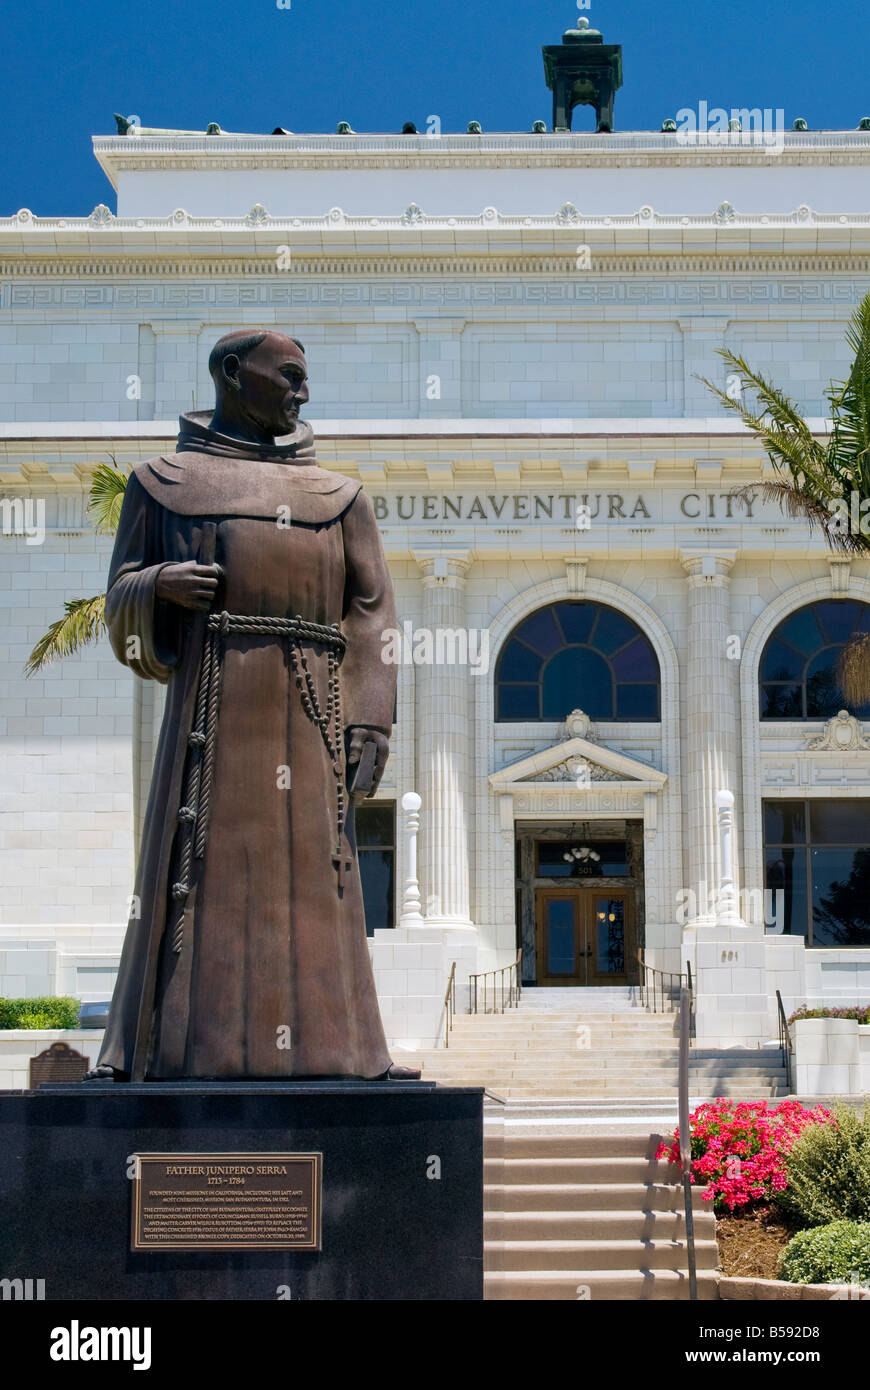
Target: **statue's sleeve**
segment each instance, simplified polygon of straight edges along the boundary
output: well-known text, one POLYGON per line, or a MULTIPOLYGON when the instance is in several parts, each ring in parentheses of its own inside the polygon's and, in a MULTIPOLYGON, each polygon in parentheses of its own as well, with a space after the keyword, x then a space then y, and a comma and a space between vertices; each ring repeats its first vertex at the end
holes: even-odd
POLYGON ((114 655, 138 676, 165 684, 179 659, 181 617, 178 607, 157 597, 156 582, 160 569, 176 560, 159 553, 158 516, 160 510, 133 473, 127 484, 110 569, 106 601, 106 622, 114 655))
POLYGON ((395 643, 385 643, 384 634, 397 626, 393 588, 372 506, 362 489, 342 518, 346 574, 342 628, 348 644, 341 668, 343 720, 346 729, 357 724, 378 729, 389 735, 392 729, 397 677, 395 664, 383 662, 382 653, 395 648, 395 643))

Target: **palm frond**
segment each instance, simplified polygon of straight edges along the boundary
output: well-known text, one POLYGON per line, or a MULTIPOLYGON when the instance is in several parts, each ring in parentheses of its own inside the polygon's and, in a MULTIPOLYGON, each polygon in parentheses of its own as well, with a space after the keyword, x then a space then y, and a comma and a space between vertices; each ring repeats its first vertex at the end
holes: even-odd
POLYGON ((848 462, 849 482, 863 497, 870 495, 870 294, 864 299, 851 319, 846 332, 846 339, 854 354, 849 376, 844 383, 831 383, 827 395, 830 402, 834 436, 839 457, 848 462))
POLYGON ((838 683, 849 706, 855 708, 870 702, 870 634, 863 633, 855 636, 846 644, 838 659, 837 670, 838 683))
POLYGON ((69 600, 64 603, 65 615, 54 622, 33 649, 24 668, 28 676, 36 674, 52 662, 77 651, 82 647, 98 640, 105 630, 105 595, 101 594, 90 598, 69 600))
MULTIPOLYGON (((808 454, 817 455, 822 447, 816 440, 799 409, 781 389, 751 368, 743 357, 727 349, 718 349, 718 354, 740 377, 744 389, 751 388, 755 393, 761 406, 760 417, 769 417, 767 425, 774 424, 779 431, 791 433, 804 442, 808 454)), ((708 382, 704 382, 729 407, 742 415, 747 415, 756 418, 739 400, 734 400, 708 382)))
POLYGON ((823 497, 796 486, 791 482, 769 479, 733 487, 728 495, 739 500, 751 499, 760 495, 764 501, 775 501, 786 516, 793 520, 805 520, 809 525, 822 531, 830 548, 840 553, 866 554, 870 548, 870 539, 855 531, 842 529, 837 524, 837 511, 830 508, 827 496, 823 497))
POLYGON ((118 468, 114 456, 111 464, 99 464, 93 474, 89 495, 88 509, 98 532, 113 534, 117 531, 119 519, 129 475, 118 468))

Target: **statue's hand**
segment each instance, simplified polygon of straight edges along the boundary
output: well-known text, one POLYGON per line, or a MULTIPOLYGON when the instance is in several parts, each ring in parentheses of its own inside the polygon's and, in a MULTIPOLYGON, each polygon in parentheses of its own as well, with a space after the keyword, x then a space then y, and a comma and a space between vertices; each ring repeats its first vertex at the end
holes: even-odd
POLYGON ((377 788, 383 775, 389 753, 389 738, 382 731, 362 726, 354 726, 348 730, 347 761, 349 765, 359 763, 364 744, 370 741, 376 744, 376 753, 371 790, 368 794, 373 795, 377 788))
POLYGON ((157 577, 156 590, 158 597, 185 608, 203 611, 208 609, 214 600, 219 580, 223 572, 219 564, 203 565, 193 560, 164 566, 157 577))

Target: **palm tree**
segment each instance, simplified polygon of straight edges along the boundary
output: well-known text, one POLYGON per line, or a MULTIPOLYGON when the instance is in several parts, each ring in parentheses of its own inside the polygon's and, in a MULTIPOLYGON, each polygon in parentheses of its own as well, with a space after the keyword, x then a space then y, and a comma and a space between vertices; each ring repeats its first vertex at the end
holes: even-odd
MULTIPOLYGON (((824 443, 815 438, 799 410, 783 391, 751 369, 743 357, 723 348, 718 353, 740 379, 742 390, 754 393, 756 403, 754 409, 725 392, 704 378, 700 378, 726 409, 736 412, 764 447, 777 477, 734 489, 736 497, 759 491, 764 498, 777 501, 784 513, 793 518, 805 518, 812 527, 821 531, 832 550, 845 554, 870 555, 870 516, 859 515, 859 526, 851 524, 856 514, 854 500, 870 499, 870 293, 860 303, 847 328, 846 339, 855 356, 846 382, 831 382, 825 393, 830 407, 831 427, 824 443)), ((843 649, 838 668, 838 681, 849 704, 860 705, 870 700, 870 634, 855 636, 843 649)))
MULTIPOLYGON (((99 639, 105 631, 105 593, 88 598, 77 598, 65 602, 63 616, 54 622, 39 640, 28 658, 25 669, 28 676, 38 673, 52 662, 70 654, 99 639)), ((128 476, 117 467, 115 457, 110 464, 99 464, 95 470, 89 494, 88 510, 98 533, 112 534, 116 532, 128 476)))

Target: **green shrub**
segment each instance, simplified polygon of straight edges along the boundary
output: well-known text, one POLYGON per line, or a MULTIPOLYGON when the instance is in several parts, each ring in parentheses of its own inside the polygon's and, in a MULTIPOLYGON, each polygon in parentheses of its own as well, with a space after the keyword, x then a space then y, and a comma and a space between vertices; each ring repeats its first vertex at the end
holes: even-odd
POLYGON ((870 1223, 839 1220, 823 1226, 800 1232, 790 1240, 782 1256, 780 1277, 785 1281, 797 1284, 851 1283, 856 1280, 862 1283, 870 1280, 870 1223))
POLYGON ((870 1004, 850 1006, 827 1006, 811 1007, 807 1005, 801 1006, 787 1018, 790 1025, 799 1020, 826 1018, 853 1019, 863 1025, 870 1024, 870 1004))
POLYGON ((45 996, 20 999, 0 999, 0 1029, 71 1029, 77 1027, 80 1002, 72 997, 45 996))
POLYGON ((833 1109, 833 1123, 808 1126, 801 1131, 786 1157, 786 1188, 775 1197, 778 1205, 806 1226, 819 1226, 841 1220, 870 1222, 870 1105, 862 1113, 841 1103, 833 1109))

